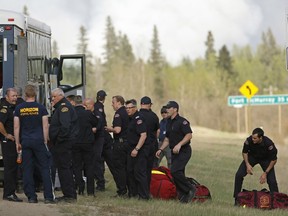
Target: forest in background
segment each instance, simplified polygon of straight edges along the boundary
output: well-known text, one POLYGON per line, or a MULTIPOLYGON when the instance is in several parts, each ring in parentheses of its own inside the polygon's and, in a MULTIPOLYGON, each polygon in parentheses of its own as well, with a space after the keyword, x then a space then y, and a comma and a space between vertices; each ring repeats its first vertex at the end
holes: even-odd
MULTIPOLYGON (((236 132, 236 108, 228 107, 227 100, 229 95, 241 95, 239 89, 246 80, 251 80, 259 89, 257 95, 278 94, 284 94, 288 92, 288 84, 285 55, 285 49, 277 44, 271 29, 261 33, 261 43, 254 49, 248 44, 244 46, 234 45, 230 51, 225 44, 217 51, 214 46, 215 39, 211 31, 207 31, 207 37, 202 39, 206 48, 203 52, 203 58, 192 59, 185 56, 178 65, 172 65, 165 58, 165 54, 161 49, 161 43, 157 26, 152 26, 150 53, 148 60, 139 58, 134 54, 132 45, 130 44, 128 35, 118 30, 114 26, 111 18, 107 16, 105 34, 103 42, 104 52, 102 56, 93 56, 89 42, 92 38, 88 38, 86 28, 81 26, 79 32, 79 39, 76 52, 86 54, 87 89, 86 96, 95 98, 97 90, 104 89, 108 94, 105 104, 108 121, 110 123, 114 112, 111 107, 111 97, 115 95, 121 95, 126 99, 136 98, 139 103, 141 97, 147 95, 152 99, 154 111, 158 114, 161 107, 171 100, 177 101, 180 105, 180 114, 186 117, 192 125, 202 126, 223 131, 236 132)), ((251 128, 262 126, 267 133, 284 138, 288 134, 287 113, 287 107, 282 105, 282 123, 281 127, 282 134, 279 134, 278 111, 278 106, 254 106, 250 108, 251 128)), ((244 108, 240 108, 240 132, 245 132, 244 108)), ((59 57, 57 41, 53 41, 52 48, 52 57, 59 57)), ((194 48, 191 47, 191 54, 194 48)))

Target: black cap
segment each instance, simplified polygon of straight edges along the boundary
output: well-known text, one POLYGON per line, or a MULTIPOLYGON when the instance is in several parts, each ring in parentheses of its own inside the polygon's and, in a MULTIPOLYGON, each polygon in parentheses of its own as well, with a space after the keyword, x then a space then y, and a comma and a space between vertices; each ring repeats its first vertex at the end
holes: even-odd
POLYGON ((97 97, 103 97, 107 96, 106 92, 103 90, 99 90, 97 93, 97 97))
POLYGON ((175 108, 179 109, 179 106, 177 102, 175 101, 169 101, 166 106, 167 108, 168 109, 172 107, 175 108))
POLYGON ((147 96, 145 96, 141 98, 141 102, 139 103, 144 104, 152 104, 151 99, 147 96))
POLYGON ((163 113, 167 113, 167 107, 166 106, 162 106, 161 111, 161 115, 163 113))

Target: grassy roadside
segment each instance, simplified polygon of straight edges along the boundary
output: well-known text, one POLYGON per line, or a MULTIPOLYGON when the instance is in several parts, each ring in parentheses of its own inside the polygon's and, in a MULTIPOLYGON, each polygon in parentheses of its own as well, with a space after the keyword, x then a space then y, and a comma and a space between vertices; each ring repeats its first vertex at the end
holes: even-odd
MULTIPOLYGON (((235 216, 239 215, 252 216, 260 215, 279 216, 288 215, 288 210, 280 210, 264 211, 262 210, 234 207, 234 201, 232 197, 235 173, 242 159, 241 154, 242 144, 247 135, 232 134, 224 133, 196 128, 193 139, 193 152, 192 157, 186 169, 186 175, 194 178, 209 188, 212 194, 212 201, 205 203, 182 204, 176 201, 164 201, 160 200, 140 201, 132 199, 111 198, 115 193, 115 186, 109 172, 105 173, 108 180, 106 192, 98 192, 95 198, 87 197, 79 197, 78 203, 71 205, 57 205, 65 215, 71 215, 75 216, 86 215, 144 215, 192 215, 235 216)), ((288 193, 286 160, 288 160, 287 149, 284 145, 278 144, 279 156, 276 171, 280 192, 288 193)), ((261 185, 257 182, 261 172, 260 166, 254 167, 254 175, 245 177, 243 188, 250 189, 257 189, 268 188, 267 184, 261 185)))

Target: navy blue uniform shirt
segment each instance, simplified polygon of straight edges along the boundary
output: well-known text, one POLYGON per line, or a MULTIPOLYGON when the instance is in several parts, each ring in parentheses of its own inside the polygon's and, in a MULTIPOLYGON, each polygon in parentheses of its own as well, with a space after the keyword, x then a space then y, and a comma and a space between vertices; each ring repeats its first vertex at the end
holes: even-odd
MULTIPOLYGON (((0 113, 0 120, 4 126, 5 129, 8 134, 10 134, 14 135, 14 131, 13 124, 14 126, 13 120, 14 116, 13 113, 15 109, 15 105, 11 104, 10 104, 6 99, 1 102, 0 113)), ((2 138, 4 138, 3 136, 2 138)))
POLYGON ((74 107, 78 117, 79 129, 79 133, 77 137, 76 143, 93 143, 94 141, 94 134, 92 130, 92 128, 97 126, 98 120, 96 116, 90 111, 85 109, 85 107, 81 105, 78 105, 74 107))
POLYGON ((242 153, 248 153, 248 157, 250 155, 259 160, 276 160, 277 158, 277 149, 274 144, 273 141, 266 136, 263 136, 262 138, 262 142, 258 144, 254 144, 252 140, 252 135, 245 140, 243 147, 242 153))
POLYGON ((96 110, 102 115, 103 119, 102 119, 104 126, 107 126, 106 116, 104 108, 104 104, 99 101, 97 101, 94 105, 94 110, 96 110))
POLYGON ((52 143, 56 143, 56 141, 66 141, 75 139, 75 141, 78 135, 79 131, 78 118, 75 110, 69 101, 65 98, 63 98, 54 105, 55 110, 52 116, 49 129, 49 136, 52 143))
MULTIPOLYGON (((166 133, 166 137, 169 138, 169 145, 170 149, 173 149, 185 136, 187 134, 192 132, 189 121, 182 117, 177 114, 174 119, 169 118, 167 121, 166 133)), ((181 147, 185 147, 185 146, 190 144, 190 140, 188 143, 181 147)))
POLYGON ((157 130, 158 130, 160 126, 159 125, 159 119, 157 115, 151 110, 145 109, 140 109, 140 111, 139 111, 143 117, 147 128, 147 142, 153 142, 157 140, 157 130))
POLYGON ((113 129, 115 127, 121 127, 121 132, 118 134, 113 133, 113 138, 116 140, 121 138, 123 139, 127 139, 127 130, 129 119, 129 117, 125 108, 125 106, 122 106, 115 112, 112 125, 113 125, 113 129))
MULTIPOLYGON (((147 132, 147 128, 143 118, 138 111, 136 111, 133 116, 129 117, 129 123, 127 133, 127 138, 129 145, 135 147, 138 143, 141 133, 147 132)), ((146 143, 147 137, 144 144, 144 145, 148 143, 147 142, 146 143)))
POLYGON ((44 141, 44 137, 42 123, 42 117, 48 115, 48 113, 46 109, 43 105, 36 102, 23 102, 15 108, 15 110, 14 115, 18 117, 20 121, 20 129, 21 127, 20 134, 21 140, 26 139, 31 140, 40 140, 44 141))

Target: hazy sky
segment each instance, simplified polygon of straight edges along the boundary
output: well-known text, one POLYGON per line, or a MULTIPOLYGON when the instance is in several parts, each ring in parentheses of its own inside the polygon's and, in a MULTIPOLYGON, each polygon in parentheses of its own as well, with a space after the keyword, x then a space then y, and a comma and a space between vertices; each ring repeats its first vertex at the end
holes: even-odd
POLYGON ((53 39, 57 41, 61 54, 68 54, 75 53, 79 35, 79 27, 82 25, 87 28, 89 36, 90 51, 94 53, 97 57, 101 57, 103 51, 105 27, 107 16, 111 16, 115 29, 127 35, 133 47, 134 53, 139 57, 146 59, 149 55, 153 30, 153 26, 157 25, 162 51, 168 60, 174 63, 178 63, 184 56, 188 56, 193 59, 204 55, 205 51, 205 42, 209 29, 213 33, 215 41, 215 48, 219 50, 225 43, 230 49, 234 43, 240 46, 249 44, 254 47, 261 41, 261 34, 270 27, 279 45, 284 49, 287 38, 286 12, 288 7, 288 0, 80 0, 0 0, 0 5, 1 9, 12 10, 19 12, 23 12, 23 6, 26 5, 31 17, 42 21, 51 26, 53 39))

